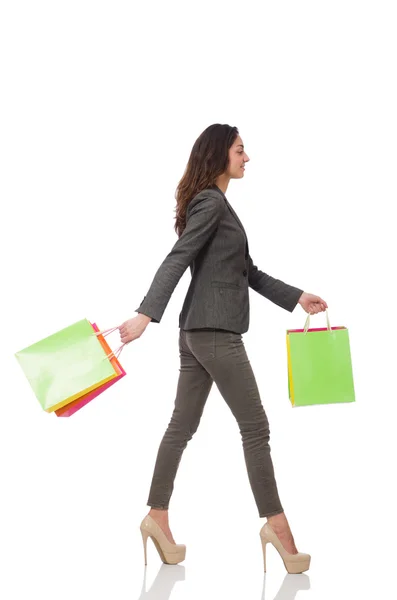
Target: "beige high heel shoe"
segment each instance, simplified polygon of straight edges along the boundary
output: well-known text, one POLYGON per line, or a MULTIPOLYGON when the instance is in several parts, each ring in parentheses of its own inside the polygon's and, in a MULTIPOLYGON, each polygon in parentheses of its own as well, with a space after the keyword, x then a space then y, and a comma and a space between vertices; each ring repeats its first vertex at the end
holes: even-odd
POLYGON ((284 563, 287 572, 291 574, 299 574, 309 569, 311 558, 309 554, 299 552, 296 554, 292 554, 287 552, 276 534, 267 521, 260 531, 260 536, 263 550, 264 570, 266 573, 266 544, 270 542, 276 549, 279 553, 284 563))
POLYGON ((186 553, 186 546, 182 544, 173 544, 169 541, 161 528, 157 523, 150 515, 146 515, 142 522, 141 521, 140 529, 142 536, 144 548, 144 555, 145 565, 147 565, 147 538, 150 536, 164 564, 177 564, 185 559, 186 553))

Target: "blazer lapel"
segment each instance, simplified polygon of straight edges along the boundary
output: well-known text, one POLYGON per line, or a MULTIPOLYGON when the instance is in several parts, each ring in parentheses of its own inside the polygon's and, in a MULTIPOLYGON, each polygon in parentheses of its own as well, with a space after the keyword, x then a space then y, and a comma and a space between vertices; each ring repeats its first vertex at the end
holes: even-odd
POLYGON ((214 186, 215 190, 219 192, 221 194, 225 201, 229 209, 233 216, 234 217, 241 228, 245 236, 246 240, 247 250, 247 254, 249 253, 248 240, 247 235, 243 226, 242 223, 238 217, 236 213, 228 201, 225 195, 215 183, 214 186))
POLYGON ((244 233, 246 238, 247 238, 247 236, 244 228, 241 222, 236 213, 230 204, 225 197, 226 204, 228 205, 229 209, 240 226, 244 233))

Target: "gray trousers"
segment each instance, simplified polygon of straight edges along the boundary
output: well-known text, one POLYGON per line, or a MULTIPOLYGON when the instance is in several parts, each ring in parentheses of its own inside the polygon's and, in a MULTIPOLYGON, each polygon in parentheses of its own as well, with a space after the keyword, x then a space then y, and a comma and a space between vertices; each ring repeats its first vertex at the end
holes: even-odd
POLYGON ((253 371, 245 349, 241 334, 219 329, 206 329, 186 330, 180 329, 179 343, 180 359, 180 371, 174 408, 170 421, 159 447, 147 505, 154 508, 168 509, 174 485, 174 481, 183 452, 198 427, 207 399, 214 381, 236 419, 239 427, 249 480, 260 517, 266 517, 283 512, 277 488, 269 443, 270 430, 268 420, 261 401, 259 392, 253 371))

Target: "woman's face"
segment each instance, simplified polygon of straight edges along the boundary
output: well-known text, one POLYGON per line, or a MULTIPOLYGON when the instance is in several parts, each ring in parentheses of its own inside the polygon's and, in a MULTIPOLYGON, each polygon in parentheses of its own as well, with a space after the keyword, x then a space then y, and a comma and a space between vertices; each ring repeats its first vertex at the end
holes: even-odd
POLYGON ((240 136, 237 136, 235 141, 229 150, 229 163, 228 167, 227 172, 230 178, 242 178, 244 175, 244 164, 250 160, 248 156, 245 152, 243 142, 240 136))

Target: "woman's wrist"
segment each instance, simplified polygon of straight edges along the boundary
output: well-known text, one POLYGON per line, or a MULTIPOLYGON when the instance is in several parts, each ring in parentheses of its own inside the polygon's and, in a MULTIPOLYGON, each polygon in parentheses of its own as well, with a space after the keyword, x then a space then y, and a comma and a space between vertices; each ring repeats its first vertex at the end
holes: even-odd
POLYGON ((140 317, 140 321, 141 321, 146 324, 148 324, 152 319, 152 318, 148 316, 143 313, 138 313, 138 317, 140 317))
POLYGON ((303 292, 300 296, 298 300, 298 303, 301 304, 304 299, 306 292, 303 292))

